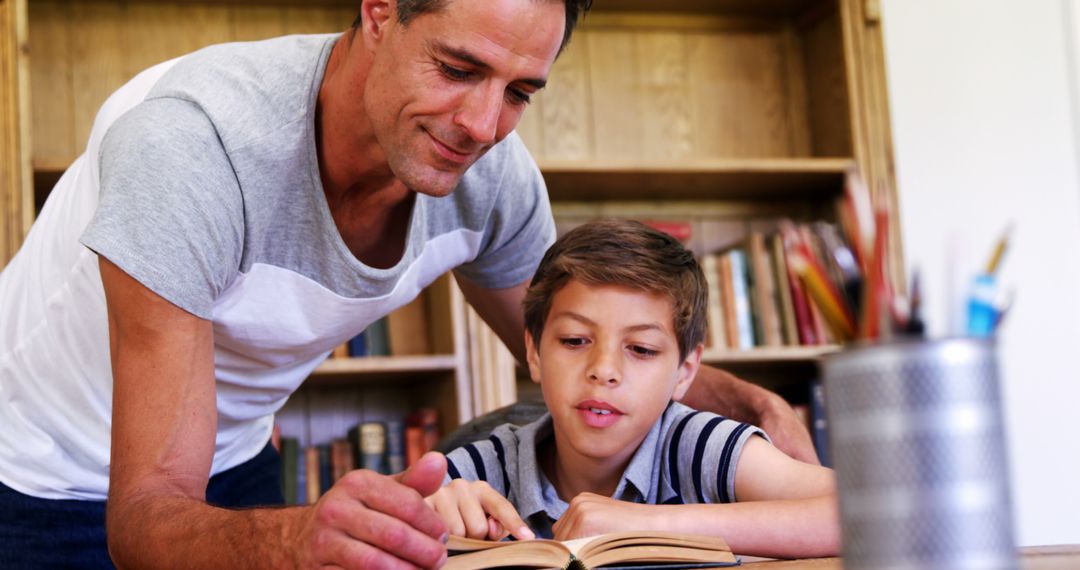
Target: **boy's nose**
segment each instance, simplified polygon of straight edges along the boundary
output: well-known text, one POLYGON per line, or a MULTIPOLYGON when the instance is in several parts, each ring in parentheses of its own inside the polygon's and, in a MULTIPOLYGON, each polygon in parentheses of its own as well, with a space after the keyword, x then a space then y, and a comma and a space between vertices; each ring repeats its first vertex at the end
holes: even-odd
POLYGON ((618 366, 617 351, 598 350, 594 352, 594 357, 590 363, 588 371, 588 379, 592 382, 600 382, 610 385, 617 385, 621 380, 621 373, 618 366))

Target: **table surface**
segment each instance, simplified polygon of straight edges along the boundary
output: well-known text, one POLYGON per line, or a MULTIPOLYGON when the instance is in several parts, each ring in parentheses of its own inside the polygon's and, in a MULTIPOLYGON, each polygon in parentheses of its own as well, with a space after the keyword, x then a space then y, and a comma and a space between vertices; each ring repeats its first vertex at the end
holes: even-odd
MULTIPOLYGON (((1053 546, 1026 547, 1020 549, 1020 568, 1024 570, 1071 570, 1080 569, 1080 545, 1059 545, 1053 546)), ((774 560, 746 561, 742 566, 755 570, 843 570, 842 558, 822 558, 820 559, 790 560, 774 560)))

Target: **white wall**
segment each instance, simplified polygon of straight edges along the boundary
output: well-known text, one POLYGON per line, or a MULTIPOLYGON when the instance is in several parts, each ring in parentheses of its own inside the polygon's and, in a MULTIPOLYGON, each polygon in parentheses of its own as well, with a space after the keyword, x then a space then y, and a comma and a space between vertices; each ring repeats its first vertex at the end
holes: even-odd
POLYGON ((1080 543, 1080 188, 1078 184, 1076 66, 1073 50, 1077 6, 1070 0, 881 0, 905 256, 909 267, 921 266, 931 333, 946 334, 949 320, 947 279, 950 243, 960 243, 968 264, 983 264, 999 232, 1012 220, 1015 229, 1001 279, 1017 288, 1016 304, 1003 325, 1000 347, 1017 540, 1020 545, 1080 543))

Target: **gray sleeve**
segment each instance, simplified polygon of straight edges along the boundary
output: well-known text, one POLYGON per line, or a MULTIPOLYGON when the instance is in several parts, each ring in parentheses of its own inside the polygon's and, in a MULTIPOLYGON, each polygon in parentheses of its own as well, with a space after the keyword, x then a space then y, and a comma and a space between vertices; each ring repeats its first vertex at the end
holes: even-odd
POLYGON ((554 242, 555 227, 545 185, 539 169, 516 134, 512 134, 493 150, 500 167, 500 177, 494 190, 497 198, 485 228, 484 246, 476 259, 457 268, 456 273, 485 288, 504 288, 516 285, 531 278, 547 248, 554 242))
POLYGON ((238 182, 213 124, 197 105, 178 99, 164 98, 144 101, 120 118, 104 136, 100 154, 101 190, 99 207, 80 241, 87 247, 106 258, 161 297, 200 318, 211 318, 213 302, 231 281, 240 267, 244 233, 243 202, 238 182))
POLYGON ((677 460, 682 466, 679 470, 679 483, 685 503, 732 503, 737 501, 734 484, 736 467, 742 451, 747 441, 754 436, 768 437, 760 428, 707 412, 698 412, 684 417, 686 423, 677 445, 677 460))

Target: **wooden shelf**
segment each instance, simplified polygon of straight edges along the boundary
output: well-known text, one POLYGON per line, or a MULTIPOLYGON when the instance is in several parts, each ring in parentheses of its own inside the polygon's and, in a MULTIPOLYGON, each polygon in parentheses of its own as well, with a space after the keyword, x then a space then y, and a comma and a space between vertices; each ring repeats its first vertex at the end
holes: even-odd
POLYGON ((539 163, 552 201, 595 201, 649 199, 693 200, 734 199, 773 199, 823 197, 837 194, 842 190, 844 173, 855 165, 851 158, 779 158, 775 159, 725 159, 645 163, 625 161, 564 161, 546 160, 539 163))
POLYGON ((434 374, 455 372, 458 364, 457 357, 452 354, 400 356, 347 358, 330 358, 323 362, 312 374, 309 383, 317 385, 323 385, 362 380, 379 381, 406 376, 425 376, 434 374))
POLYGON ((749 350, 730 350, 724 351, 714 350, 706 351, 701 358, 704 363, 722 366, 732 364, 742 365, 751 364, 775 364, 779 365, 816 363, 824 356, 838 351, 840 347, 835 345, 825 345, 821 346, 796 346, 769 348, 757 348, 749 350))

